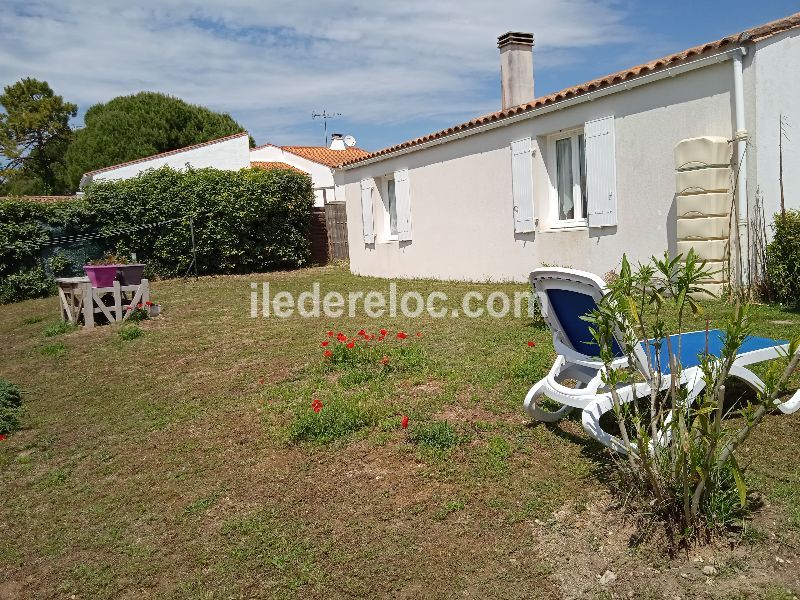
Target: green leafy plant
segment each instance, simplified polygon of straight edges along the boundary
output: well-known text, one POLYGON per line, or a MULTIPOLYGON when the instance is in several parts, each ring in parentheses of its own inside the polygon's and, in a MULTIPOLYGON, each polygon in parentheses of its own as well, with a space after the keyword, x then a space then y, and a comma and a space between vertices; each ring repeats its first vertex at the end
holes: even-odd
POLYGON ((770 289, 777 300, 786 304, 795 305, 800 304, 800 210, 787 210, 783 215, 777 213, 773 224, 774 238, 766 247, 766 267, 770 289))
POLYGON ((437 421, 423 422, 416 425, 410 430, 409 439, 412 443, 430 450, 447 452, 457 446, 460 440, 457 432, 454 426, 446 421, 437 421))
POLYGON ((56 342, 58 343, 48 344, 40 347, 39 350, 41 354, 57 358, 63 356, 66 352, 66 346, 61 342, 56 342))
POLYGON ((138 338, 143 336, 144 332, 137 324, 133 324, 123 326, 119 331, 120 338, 124 341, 130 341, 138 338))
POLYGON ((784 361, 772 361, 764 378, 764 389, 737 411, 745 423, 733 431, 723 428, 725 384, 739 349, 751 331, 749 306, 737 306, 724 328, 725 337, 720 356, 701 355, 702 390, 681 384, 681 337, 687 312, 700 313, 703 309, 694 298, 703 291, 699 283, 708 276, 704 265, 691 250, 685 257, 654 259, 634 270, 624 256, 619 276, 608 283, 610 292, 588 318, 605 367, 603 378, 612 399, 622 455, 615 455, 625 481, 626 493, 635 492, 646 513, 663 519, 675 543, 682 544, 716 528, 727 526, 745 514, 747 507, 747 486, 736 454, 770 409, 800 360, 800 340, 794 340, 784 361), (665 308, 668 304, 676 316, 678 337, 668 336, 665 308), (627 358, 627 367, 613 366, 620 350, 627 358), (639 340, 650 340, 641 354, 639 340), (667 364, 662 364, 662 350, 666 350, 667 364))
POLYGON ((75 324, 67 322, 59 322, 50 325, 44 329, 43 334, 46 337, 52 337, 65 334, 74 331, 77 327, 75 324))
POLYGON ((326 403, 316 400, 309 406, 301 408, 296 414, 289 432, 289 438, 293 441, 306 441, 318 443, 327 443, 351 434, 374 423, 376 417, 358 402, 353 400, 337 399, 326 403))
POLYGON ((5 434, 10 433, 19 429, 20 423, 20 418, 23 410, 22 405, 23 401, 21 392, 17 386, 4 379, 0 378, 0 434, 5 434))

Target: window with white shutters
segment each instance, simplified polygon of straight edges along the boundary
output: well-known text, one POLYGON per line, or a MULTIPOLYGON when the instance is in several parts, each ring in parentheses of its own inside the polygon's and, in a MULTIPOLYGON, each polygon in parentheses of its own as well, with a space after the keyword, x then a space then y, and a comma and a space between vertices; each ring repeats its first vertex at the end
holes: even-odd
POLYGON ((586 162, 586 176, 588 192, 588 227, 600 227, 615 226, 617 222, 617 210, 615 156, 614 116, 610 116, 586 122, 585 126, 586 162))
POLYGON ((374 243, 375 237, 373 215, 373 201, 372 192, 374 185, 374 180, 370 178, 361 180, 361 207, 362 213, 363 235, 364 242, 368 244, 374 243))
POLYGON ((412 241, 411 220, 411 208, 410 189, 409 174, 407 168, 394 172, 394 186, 397 236, 400 241, 412 241))
POLYGON ((512 141, 511 146, 512 193, 513 199, 514 233, 522 233, 533 232, 535 229, 533 203, 532 147, 531 137, 512 141))

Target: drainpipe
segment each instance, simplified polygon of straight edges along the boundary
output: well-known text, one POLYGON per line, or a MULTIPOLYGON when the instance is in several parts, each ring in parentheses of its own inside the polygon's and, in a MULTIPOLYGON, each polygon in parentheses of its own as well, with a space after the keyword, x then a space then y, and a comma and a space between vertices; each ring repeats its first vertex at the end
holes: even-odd
POLYGON ((746 285, 749 281, 749 266, 750 244, 748 195, 747 190, 747 145, 748 133, 746 128, 745 117, 743 77, 743 58, 747 52, 746 47, 741 47, 732 57, 734 84, 735 134, 736 150, 738 161, 737 194, 737 205, 738 233, 742 253, 741 262, 743 271, 741 284, 746 285))

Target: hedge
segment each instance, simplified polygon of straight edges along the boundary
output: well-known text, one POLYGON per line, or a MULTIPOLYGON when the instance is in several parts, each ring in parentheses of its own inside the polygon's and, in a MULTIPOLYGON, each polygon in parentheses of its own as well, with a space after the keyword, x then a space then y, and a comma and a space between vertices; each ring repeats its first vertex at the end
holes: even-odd
POLYGON ((18 200, 0 201, 0 303, 45 295, 52 292, 52 275, 82 274, 82 264, 109 251, 125 257, 135 253, 138 260, 147 264, 148 277, 173 277, 185 275, 191 264, 192 252, 189 215, 194 229, 198 274, 242 273, 302 267, 310 262, 309 232, 313 197, 310 177, 293 171, 245 169, 238 171, 207 169, 179 171, 163 166, 130 179, 95 183, 88 187, 83 199, 47 204, 18 200), (49 246, 42 243, 52 238, 93 233, 114 234, 82 242, 49 246))
POLYGON ((780 302, 791 305, 800 305, 800 210, 787 210, 784 215, 776 214, 772 226, 774 234, 773 240, 766 247, 766 260, 768 280, 773 295, 780 302))

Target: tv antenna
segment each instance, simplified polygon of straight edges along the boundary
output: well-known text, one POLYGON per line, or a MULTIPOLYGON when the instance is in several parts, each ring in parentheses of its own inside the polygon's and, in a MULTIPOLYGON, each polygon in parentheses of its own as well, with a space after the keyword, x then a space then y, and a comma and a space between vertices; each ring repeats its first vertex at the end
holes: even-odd
POLYGON ((320 113, 312 113, 312 119, 316 119, 320 118, 323 120, 324 128, 325 142, 325 146, 329 145, 328 144, 327 123, 328 120, 333 119, 337 117, 341 117, 343 115, 340 113, 328 113, 325 109, 320 113))

